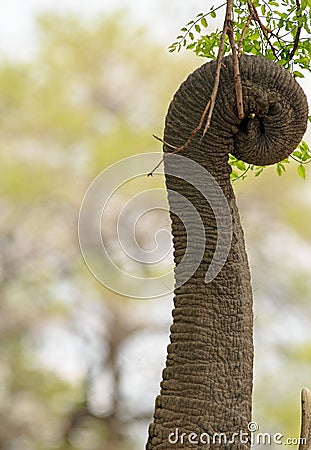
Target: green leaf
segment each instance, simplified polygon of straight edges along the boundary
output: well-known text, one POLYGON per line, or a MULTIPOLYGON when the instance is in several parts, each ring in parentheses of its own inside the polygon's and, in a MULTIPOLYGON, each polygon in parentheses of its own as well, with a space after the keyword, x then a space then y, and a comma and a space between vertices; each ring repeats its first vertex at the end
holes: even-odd
POLYGON ((308 5, 308 0, 302 0, 301 3, 301 10, 307 9, 306 8, 308 5))
POLYGON ((301 153, 300 159, 305 162, 310 162, 311 160, 311 155, 310 150, 306 142, 302 141, 299 145, 298 149, 301 153))
POLYGON ((302 155, 301 151, 297 150, 296 150, 291 154, 297 158, 301 159, 302 155))
POLYGON ((189 50, 195 49, 193 48, 197 45, 196 44, 195 42, 190 44, 185 48, 189 50))
POLYGON ((298 167, 298 175, 303 179, 307 178, 306 177, 306 173, 305 168, 301 163, 298 167))
POLYGON ((202 26, 206 28, 208 25, 208 24, 205 17, 202 17, 201 22, 202 26))
POLYGON ((263 172, 264 168, 265 167, 262 167, 258 169, 255 173, 255 177, 257 177, 263 172))
POLYGON ((278 175, 281 176, 282 176, 283 172, 285 171, 285 167, 280 163, 277 163, 276 166, 276 170, 278 175))
POLYGON ((234 179, 238 178, 239 176, 239 175, 236 171, 232 170, 231 174, 231 178, 234 179))
POLYGON ((191 32, 189 32, 189 37, 192 41, 194 38, 194 34, 191 32))
POLYGON ((234 164, 238 169, 243 171, 246 170, 246 167, 244 162, 239 160, 236 160, 234 164))
POLYGON ((293 71, 292 74, 297 77, 300 78, 304 78, 304 76, 301 72, 297 71, 293 71))
MULTIPOLYGON (((287 158, 286 158, 281 161, 282 165, 285 164, 286 164, 290 163, 289 158, 288 156, 287 158)), ((285 168, 284 166, 284 170, 285 172, 285 168)))
POLYGON ((201 30, 201 29, 199 24, 197 24, 195 25, 195 29, 199 34, 201 30))
POLYGON ((301 141, 300 146, 301 150, 306 153, 307 152, 309 151, 309 147, 308 145, 305 141, 301 141))
POLYGON ((215 18, 216 16, 216 12, 215 11, 211 11, 211 13, 210 14, 212 18, 215 18))

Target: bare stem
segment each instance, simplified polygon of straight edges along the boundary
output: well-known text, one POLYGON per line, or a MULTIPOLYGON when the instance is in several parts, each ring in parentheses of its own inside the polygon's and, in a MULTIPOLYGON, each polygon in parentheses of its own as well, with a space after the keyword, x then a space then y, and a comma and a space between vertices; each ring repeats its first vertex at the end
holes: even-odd
POLYGON ((258 23, 264 35, 264 36, 268 43, 272 51, 275 58, 278 59, 277 52, 277 51, 271 42, 270 38, 268 33, 271 33, 271 30, 268 28, 262 23, 255 6, 253 2, 251 0, 249 4, 250 12, 252 12, 255 19, 258 23))
POLYGON ((215 77, 214 84, 210 100, 210 107, 209 112, 206 123, 203 133, 203 138, 210 127, 211 119, 215 104, 217 94, 219 85, 221 68, 224 51, 224 46, 226 34, 227 34, 228 22, 232 20, 233 0, 227 0, 226 14, 222 31, 219 47, 217 58, 217 63, 215 77))
POLYGON ((242 53, 242 44, 251 21, 253 17, 253 12, 250 12, 249 16, 245 25, 242 32, 241 37, 238 44, 238 58, 240 58, 242 53))
MULTIPOLYGON (((295 54, 298 48, 300 37, 301 32, 302 28, 302 24, 301 26, 298 26, 294 42, 293 48, 289 56, 289 60, 291 60, 295 54)), ((300 8, 300 1, 298 0, 296 0, 296 4, 297 10, 298 12, 300 8)), ((298 15, 297 13, 297 17, 301 15, 300 14, 298 15)))
POLYGON ((235 90, 236 94, 237 106, 238 115, 239 119, 243 119, 244 115, 243 101, 242 86, 240 71, 239 66, 239 60, 237 52, 236 47, 232 26, 232 21, 228 22, 227 32, 232 52, 234 75, 235 90))
POLYGON ((158 140, 169 147, 175 150, 172 152, 164 154, 163 158, 161 160, 155 167, 147 176, 152 176, 154 172, 160 165, 164 160, 165 156, 178 153, 184 150, 189 146, 196 134, 202 127, 207 113, 210 107, 210 100, 209 100, 206 106, 200 119, 200 121, 198 125, 191 133, 191 134, 185 144, 180 147, 177 147, 170 144, 166 142, 162 139, 153 134, 153 137, 157 140, 158 140))

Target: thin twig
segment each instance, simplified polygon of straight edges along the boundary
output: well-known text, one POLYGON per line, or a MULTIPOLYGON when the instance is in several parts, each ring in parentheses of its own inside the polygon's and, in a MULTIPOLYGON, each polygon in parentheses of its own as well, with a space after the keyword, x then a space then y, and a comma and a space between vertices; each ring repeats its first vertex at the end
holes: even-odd
POLYGON ((164 154, 161 160, 155 167, 147 176, 152 176, 155 170, 161 165, 164 160, 165 156, 178 153, 186 149, 191 143, 193 139, 199 130, 202 128, 205 118, 210 106, 210 100, 209 100, 202 114, 198 125, 191 133, 191 134, 185 144, 179 147, 174 146, 166 142, 162 139, 153 134, 153 137, 174 150, 173 152, 168 153, 164 154))
POLYGON ((158 164, 152 169, 152 171, 147 174, 147 177, 152 177, 153 175, 153 174, 157 168, 161 165, 164 160, 165 156, 165 153, 162 158, 158 164))
POLYGON ((271 30, 268 28, 262 23, 255 6, 253 2, 251 0, 249 4, 250 11, 252 11, 254 16, 254 17, 258 23, 272 51, 275 58, 278 59, 277 52, 277 51, 271 42, 269 37, 268 33, 271 33, 271 30))
MULTIPOLYGON (((214 9, 213 9, 207 13, 200 16, 196 18, 191 25, 187 30, 176 43, 177 45, 175 46, 181 45, 181 44, 187 37, 193 28, 197 23, 201 21, 201 19, 206 17, 212 13, 215 12, 227 4, 225 2, 223 3, 214 9)), ((186 26, 191 24, 188 23, 186 26)), ((172 45, 174 45, 173 43, 172 45)))
POLYGON ((248 5, 251 13, 252 11, 253 15, 258 23, 259 23, 261 29, 266 32, 268 33, 272 33, 272 30, 263 24, 261 20, 257 10, 252 0, 251 0, 249 4, 248 5))
MULTIPOLYGON (((295 54, 298 48, 300 37, 301 32, 302 28, 302 25, 301 25, 299 26, 298 26, 294 42, 293 48, 289 56, 289 60, 291 60, 295 54)), ((298 0, 296 0, 297 12, 299 12, 300 6, 300 1, 298 0)), ((301 14, 297 14, 297 17, 301 17, 301 14)))
POLYGON ((253 12, 250 12, 249 16, 245 25, 242 32, 238 45, 238 58, 240 58, 242 53, 242 44, 245 37, 245 36, 250 24, 253 17, 253 12))
POLYGON ((243 178, 250 169, 251 168, 251 164, 248 165, 248 166, 242 174, 232 180, 232 182, 236 182, 234 181, 238 180, 242 178, 243 180, 243 178))
POLYGON ((157 140, 166 145, 170 148, 174 149, 175 150, 179 148, 177 147, 172 145, 166 142, 161 138, 153 134, 152 136, 157 140))
POLYGON ((308 161, 302 161, 296 158, 292 155, 289 155, 290 159, 291 158, 298 163, 302 165, 310 164, 311 163, 311 159, 308 161))
POLYGON ((270 11, 273 16, 274 12, 271 6, 268 1, 262 0, 265 6, 267 6, 267 7, 270 11))

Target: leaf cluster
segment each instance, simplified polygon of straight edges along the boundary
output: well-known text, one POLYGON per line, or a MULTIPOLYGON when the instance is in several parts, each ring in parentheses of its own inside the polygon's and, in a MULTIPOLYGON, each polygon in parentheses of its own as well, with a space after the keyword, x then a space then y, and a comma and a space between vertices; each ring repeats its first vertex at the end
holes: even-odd
POLYGON ((304 77, 304 73, 300 69, 310 71, 311 51, 311 44, 310 40, 311 28, 311 4, 310 0, 280 0, 255 0, 251 2, 248 0, 239 0, 235 3, 234 14, 234 29, 236 41, 240 42, 245 25, 245 21, 251 12, 250 3, 258 16, 253 18, 242 43, 243 52, 266 57, 268 59, 276 60, 277 63, 283 66, 297 77, 304 77))
MULTIPOLYGON (((241 53, 258 55, 273 60, 291 72, 294 77, 304 78, 306 71, 311 72, 311 0, 235 0, 234 4, 233 29, 235 41, 241 53)), ((199 13, 194 19, 189 21, 181 30, 175 41, 169 46, 169 52, 179 51, 183 48, 194 51, 196 55, 210 59, 216 59, 220 41, 221 31, 218 27, 212 32, 208 33, 209 22, 214 20, 226 4, 224 1, 219 7, 211 6, 207 13, 199 13)), ((298 175, 304 179, 306 175, 305 165, 311 161, 311 150, 306 142, 302 141, 290 157, 276 164, 276 172, 280 177, 286 170, 286 165, 291 161, 295 161, 298 165, 298 175)), ((244 179, 249 171, 253 172, 255 176, 259 176, 264 170, 264 166, 247 165, 231 156, 229 162, 232 167, 231 180, 244 179)), ((230 54, 231 50, 227 36, 224 47, 224 55, 230 54)))
POLYGON ((209 25, 207 21, 207 17, 215 19, 217 15, 217 11, 225 6, 226 2, 217 7, 212 6, 208 13, 199 13, 194 20, 190 20, 180 31, 182 32, 176 38, 176 39, 168 48, 169 52, 180 51, 184 47, 188 50, 192 50, 199 56, 203 56, 212 59, 216 59, 217 55, 217 51, 220 35, 219 29, 217 27, 216 31, 208 34, 204 34, 209 25), (209 46, 206 46, 204 42, 207 38, 209 46))

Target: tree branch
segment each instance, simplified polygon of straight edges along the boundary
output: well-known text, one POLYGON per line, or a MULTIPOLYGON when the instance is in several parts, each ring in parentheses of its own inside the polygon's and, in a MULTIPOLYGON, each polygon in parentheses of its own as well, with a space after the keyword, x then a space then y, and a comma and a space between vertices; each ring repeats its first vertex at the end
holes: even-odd
POLYGON ((217 94, 219 85, 221 68, 224 51, 224 45, 228 27, 228 22, 232 20, 233 0, 227 0, 227 4, 225 18, 221 36, 217 58, 217 63, 215 77, 214 84, 210 100, 210 107, 208 116, 206 124, 204 129, 202 138, 204 137, 210 127, 211 119, 215 104, 217 94))
POLYGON ((250 12, 252 12, 255 19, 258 23, 264 35, 264 36, 268 43, 273 53, 273 54, 277 61, 278 60, 277 51, 271 42, 268 33, 272 31, 264 25, 261 21, 255 6, 253 2, 251 1, 250 0, 249 6, 250 12))
MULTIPOLYGON (((295 54, 298 48, 300 36, 302 28, 302 24, 301 26, 298 26, 294 42, 293 48, 289 56, 289 60, 291 60, 295 54)), ((296 0, 296 4, 297 10, 298 12, 300 8, 300 1, 298 0, 296 0)), ((297 17, 301 16, 299 15, 301 14, 297 14, 297 17)))
POLYGON ((186 143, 180 147, 176 147, 169 144, 160 138, 154 135, 153 136, 164 144, 173 149, 173 152, 165 154, 161 160, 151 172, 146 176, 152 176, 154 172, 164 160, 167 155, 178 153, 188 148, 198 131, 200 131, 203 125, 206 115, 208 114, 205 127, 201 139, 202 140, 209 129, 217 95, 220 79, 220 75, 224 51, 224 46, 226 35, 228 34, 229 41, 231 46, 233 62, 235 87, 237 103, 238 116, 241 120, 244 116, 242 90, 242 86, 237 53, 236 46, 233 33, 232 24, 233 0, 227 0, 227 4, 225 18, 219 45, 214 84, 211 96, 203 112, 198 125, 191 133, 186 143))
POLYGON ((236 94, 237 106, 238 115, 239 119, 243 119, 244 115, 243 100, 242 87, 240 71, 239 66, 239 60, 236 48, 236 45, 234 37, 232 25, 232 21, 229 21, 228 24, 227 32, 232 52, 234 75, 235 90, 236 94))

